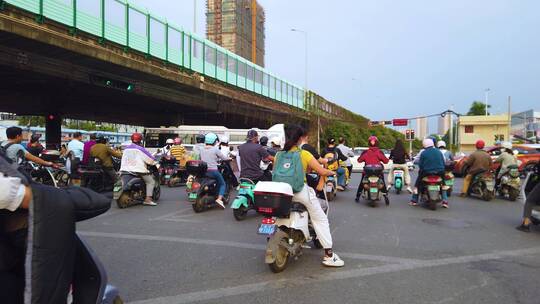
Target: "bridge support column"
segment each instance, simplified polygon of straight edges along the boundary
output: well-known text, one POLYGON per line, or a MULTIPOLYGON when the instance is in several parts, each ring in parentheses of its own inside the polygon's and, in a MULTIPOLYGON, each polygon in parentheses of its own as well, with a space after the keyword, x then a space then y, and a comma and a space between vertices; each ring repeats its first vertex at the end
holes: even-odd
POLYGON ((47 149, 52 149, 59 150, 61 145, 61 129, 62 119, 60 115, 54 114, 48 114, 45 119, 46 123, 45 124, 46 146, 47 149))

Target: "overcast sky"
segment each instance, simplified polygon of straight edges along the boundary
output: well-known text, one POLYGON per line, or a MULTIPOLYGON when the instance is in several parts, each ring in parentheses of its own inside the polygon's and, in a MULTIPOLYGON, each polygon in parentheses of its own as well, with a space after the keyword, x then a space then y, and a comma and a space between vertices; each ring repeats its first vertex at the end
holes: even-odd
MULTIPOLYGON (((484 100, 485 89, 490 88, 489 100, 494 112, 506 112, 508 95, 512 96, 513 110, 540 109, 540 1, 536 0, 353 0, 330 1, 326 0, 259 0, 266 10, 266 68, 276 74, 299 85, 304 86, 304 39, 299 33, 291 32, 291 28, 306 30, 309 34, 309 88, 326 98, 374 120, 407 117, 440 112, 455 104, 455 111, 466 112, 472 100, 484 100)), ((188 30, 193 29, 193 0, 130 0, 188 30)), ((204 36, 206 1, 198 0, 198 33, 204 36)))

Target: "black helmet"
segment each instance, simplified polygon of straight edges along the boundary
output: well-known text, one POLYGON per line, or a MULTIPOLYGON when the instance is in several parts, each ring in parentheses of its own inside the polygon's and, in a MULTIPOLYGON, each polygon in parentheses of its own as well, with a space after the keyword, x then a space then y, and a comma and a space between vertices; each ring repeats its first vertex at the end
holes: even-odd
POLYGON ((264 136, 262 136, 259 140, 260 144, 263 146, 267 146, 269 140, 268 137, 264 136))
POLYGON ((99 134, 96 138, 96 142, 99 143, 104 144, 108 141, 107 140, 105 137, 106 136, 100 135, 99 134))
POLYGON ((199 143, 204 143, 205 141, 205 135, 203 134, 198 134, 196 137, 196 142, 199 143))

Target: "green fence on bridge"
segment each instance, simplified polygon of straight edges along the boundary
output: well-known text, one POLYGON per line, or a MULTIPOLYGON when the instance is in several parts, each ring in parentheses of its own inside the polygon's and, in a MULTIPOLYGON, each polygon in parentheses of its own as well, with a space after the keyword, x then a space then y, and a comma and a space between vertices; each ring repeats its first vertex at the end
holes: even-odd
POLYGON ((4 0, 8 3, 37 15, 37 20, 42 22, 44 17, 53 20, 75 29, 100 37, 102 41, 110 41, 130 49, 136 50, 146 54, 213 78, 223 82, 267 97, 294 107, 307 110, 304 104, 304 89, 273 75, 261 67, 209 41, 168 23, 167 21, 152 15, 144 9, 139 8, 128 2, 119 0, 4 0))

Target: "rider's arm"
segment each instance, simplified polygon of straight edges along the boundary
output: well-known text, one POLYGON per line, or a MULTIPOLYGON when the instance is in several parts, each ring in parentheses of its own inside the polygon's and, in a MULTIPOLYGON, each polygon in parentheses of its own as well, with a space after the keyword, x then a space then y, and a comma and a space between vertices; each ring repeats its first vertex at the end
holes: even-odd
POLYGON ((273 162, 275 158, 275 157, 271 155, 267 155, 269 156, 264 159, 265 160, 273 162))
POLYGON ((379 161, 380 161, 385 164, 386 164, 390 161, 389 160, 380 149, 378 155, 379 161))
POLYGON ((51 165, 52 167, 53 163, 48 161, 46 161, 38 157, 33 155, 30 153, 26 151, 25 152, 25 156, 26 160, 28 160, 41 165, 50 167, 51 165))
POLYGON ((221 152, 221 150, 216 148, 215 151, 216 149, 216 155, 219 160, 226 161, 231 159, 225 155, 223 152, 221 152))

